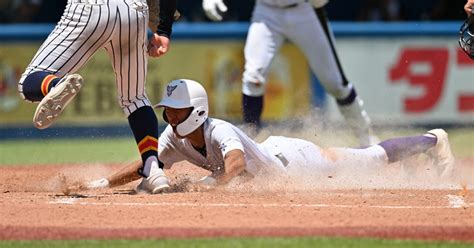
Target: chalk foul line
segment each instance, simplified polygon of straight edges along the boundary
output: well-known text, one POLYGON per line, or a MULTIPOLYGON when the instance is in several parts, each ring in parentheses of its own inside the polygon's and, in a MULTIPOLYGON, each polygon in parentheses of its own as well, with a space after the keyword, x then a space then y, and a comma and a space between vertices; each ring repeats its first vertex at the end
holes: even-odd
POLYGON ((449 206, 451 206, 451 208, 462 208, 467 207, 472 204, 469 204, 464 201, 464 197, 457 195, 447 195, 448 200, 449 202, 449 206))
POLYGON ((185 202, 149 202, 145 203, 127 202, 81 202, 79 198, 62 198, 52 201, 46 202, 50 204, 77 205, 96 206, 164 206, 187 207, 201 207, 217 208, 222 207, 245 208, 249 207, 262 208, 286 208, 284 207, 293 208, 363 208, 386 209, 435 209, 458 208, 464 208, 473 207, 474 203, 466 203, 463 198, 464 197, 453 195, 447 195, 448 201, 447 205, 432 206, 424 205, 417 206, 405 205, 376 205, 346 204, 295 204, 273 203, 262 203, 258 204, 254 203, 207 203, 185 202))

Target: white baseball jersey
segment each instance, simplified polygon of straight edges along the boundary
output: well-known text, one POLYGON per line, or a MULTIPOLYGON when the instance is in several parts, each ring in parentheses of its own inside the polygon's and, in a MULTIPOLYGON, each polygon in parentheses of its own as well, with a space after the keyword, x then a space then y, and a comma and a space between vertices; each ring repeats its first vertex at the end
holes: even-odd
POLYGON ((246 135, 236 127, 229 123, 221 120, 208 118, 204 124, 204 136, 207 156, 205 157, 193 147, 189 140, 185 139, 179 139, 174 133, 171 126, 168 125, 159 138, 158 151, 160 161, 167 165, 171 165, 176 162, 185 160, 212 172, 215 174, 219 174, 224 171, 224 159, 226 154, 230 151, 237 149, 244 152, 247 166, 246 169, 249 173, 256 175, 262 170, 271 173, 278 173, 285 172, 285 168, 281 162, 273 155, 246 135))
POLYGON ((246 171, 255 176, 262 175, 307 175, 333 171, 341 166, 348 166, 352 164, 361 168, 365 166, 376 167, 387 163, 387 158, 384 149, 377 145, 365 149, 335 148, 324 150, 313 143, 305 140, 280 136, 271 136, 260 144, 255 142, 237 127, 223 120, 209 118, 204 124, 204 136, 206 147, 206 156, 197 151, 187 139, 180 139, 174 133, 169 124, 159 138, 158 150, 160 161, 169 166, 180 161, 188 161, 202 168, 212 172, 214 176, 223 173, 225 155, 229 152, 236 149, 243 151, 245 155, 246 165, 246 171))
POLYGON ((173 163, 185 160, 212 172, 214 175, 222 173, 224 169, 224 159, 226 154, 230 151, 237 149, 243 151, 245 155, 246 165, 246 171, 254 175, 263 174, 271 174, 275 175, 287 173, 288 169, 295 166, 300 167, 314 168, 325 164, 322 159, 319 147, 310 142, 299 139, 288 138, 279 136, 272 136, 260 144, 255 142, 235 126, 225 121, 217 119, 209 118, 204 124, 204 135, 206 146, 206 157, 196 150, 187 139, 179 139, 173 132, 171 126, 168 126, 160 136, 158 148, 160 161, 167 166, 172 165, 173 163))
POLYGON ((145 92, 145 80, 147 72, 147 40, 148 8, 145 0, 69 0, 61 19, 35 55, 22 77, 19 84, 19 90, 22 94, 22 83, 25 77, 34 71, 48 71, 59 77, 75 72, 81 68, 100 48, 104 47, 108 53, 115 73, 119 104, 127 116, 142 106, 151 106, 145 92))
MULTIPOLYGON (((255 83, 265 83, 270 65, 273 59, 285 41, 288 40, 295 44, 303 53, 306 57, 309 63, 311 69, 328 92, 338 99, 347 97, 350 91, 349 85, 343 74, 334 49, 332 33, 325 19, 320 20, 316 14, 312 4, 308 1, 290 0, 257 0, 253 13, 252 18, 247 37, 244 51, 245 59, 245 70, 243 76, 243 85, 242 91, 245 95, 254 96, 260 96, 264 94, 265 88, 258 85, 255 83)), ((323 2, 315 4, 324 4, 324 0, 323 2)))

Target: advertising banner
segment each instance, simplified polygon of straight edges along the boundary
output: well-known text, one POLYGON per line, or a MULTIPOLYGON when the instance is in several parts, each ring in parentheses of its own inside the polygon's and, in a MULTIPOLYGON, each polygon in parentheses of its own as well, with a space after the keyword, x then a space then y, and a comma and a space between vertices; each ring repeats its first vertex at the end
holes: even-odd
MULTIPOLYGON (((463 51, 459 49, 455 39, 428 37, 392 38, 353 38, 338 39, 337 44, 339 55, 347 77, 355 84, 358 92, 364 100, 366 109, 374 121, 393 123, 423 123, 427 124, 442 123, 467 123, 474 124, 474 61, 469 59, 463 51)), ((334 116, 338 115, 334 102, 329 100, 329 113, 334 116)))
MULTIPOLYGON (((374 122, 397 124, 435 124, 439 123, 462 124, 474 124, 474 61, 469 59, 458 47, 453 37, 344 37, 336 40, 337 51, 347 77, 353 83, 364 101, 366 109, 374 122)), ((169 54, 159 59, 149 58, 147 82, 147 93, 153 103, 159 102, 164 83, 177 78, 190 78, 203 83, 208 90, 212 115, 220 118, 241 121, 241 82, 244 64, 243 51, 243 40, 191 40, 181 39, 173 41, 169 54)), ((268 81, 265 98, 264 120, 276 121, 290 119, 308 115, 312 107, 312 97, 321 95, 321 87, 314 87, 304 55, 293 45, 286 43, 273 62, 268 81)), ((66 125, 70 124, 85 125, 127 123, 118 105, 114 75, 106 51, 99 51, 79 73, 85 78, 85 86, 61 117, 59 124, 66 125)), ((24 102, 17 93, 17 81, 38 48, 40 43, 1 43, 0 48, 0 125, 13 125, 20 124, 31 125, 31 121, 36 105, 24 102)), ((336 120, 340 117, 333 98, 325 97, 327 118, 336 120)))
MULTIPOLYGON (((162 88, 168 81, 179 78, 187 78, 196 80, 204 84, 208 90, 212 116, 228 119, 241 120, 241 82, 244 62, 242 41, 203 41, 177 40, 172 43, 170 52, 159 59, 149 58, 147 82, 147 93, 152 103, 157 103, 161 97, 162 88)), ((105 51, 100 51, 78 72, 84 77, 85 85, 78 95, 62 115, 58 124, 66 125, 70 124, 81 125, 110 124, 127 123, 118 105, 114 74, 108 57, 105 51)), ((291 45, 285 45, 278 56, 274 59, 268 80, 264 118, 271 120, 281 120, 307 114, 311 106, 310 75, 305 59, 298 49, 291 45)), ((10 125, 21 124, 30 125, 36 105, 22 101, 17 91, 17 82, 32 57, 40 45, 39 43, 19 44, 4 43, 0 47, 0 125, 10 125)))

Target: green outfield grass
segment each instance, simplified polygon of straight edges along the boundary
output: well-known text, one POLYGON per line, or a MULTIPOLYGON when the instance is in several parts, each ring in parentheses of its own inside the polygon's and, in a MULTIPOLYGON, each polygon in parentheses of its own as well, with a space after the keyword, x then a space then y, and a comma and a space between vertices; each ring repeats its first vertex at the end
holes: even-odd
MULTIPOLYGON (((16 140, 0 141, 0 166, 6 165, 45 164, 66 164, 91 163, 95 162, 108 163, 121 163, 139 159, 138 152, 135 142, 132 137, 128 138, 120 138, 106 139, 102 138, 92 139, 54 139, 32 140, 16 140)), ((450 141, 455 157, 460 158, 474 157, 474 129, 453 129, 448 130, 450 141)), ((422 133, 422 130, 400 130, 396 131, 384 132, 379 133, 381 138, 386 138, 398 136, 412 135, 416 133, 422 133)))
POLYGON ((308 238, 229 238, 225 239, 221 238, 211 239, 192 239, 174 240, 170 239, 160 240, 88 240, 66 241, 0 241, 0 247, 29 248, 58 247, 73 247, 77 248, 86 247, 112 247, 116 248, 153 247, 170 247, 197 248, 201 247, 210 248, 220 248, 224 247, 243 248, 250 247, 254 248, 267 247, 277 248, 282 247, 307 247, 330 248, 347 248, 356 247, 373 248, 377 247, 392 248, 424 248, 428 247, 445 248, 455 248, 473 247, 473 244, 454 242, 430 242, 402 240, 367 239, 365 238, 356 239, 342 238, 308 238))
POLYGON ((33 140, 13 140, 0 142, 0 165, 50 164, 87 163, 99 162, 108 163, 122 163, 139 159, 138 149, 133 138, 124 138, 104 139, 55 139, 33 140))

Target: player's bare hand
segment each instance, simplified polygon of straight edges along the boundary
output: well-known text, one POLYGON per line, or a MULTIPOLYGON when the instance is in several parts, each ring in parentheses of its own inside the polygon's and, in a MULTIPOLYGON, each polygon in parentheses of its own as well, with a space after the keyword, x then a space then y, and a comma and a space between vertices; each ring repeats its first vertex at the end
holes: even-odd
POLYGON ((465 5, 464 8, 465 12, 467 13, 468 17, 472 14, 472 12, 474 5, 474 0, 468 0, 465 5))
POLYGON ((154 33, 152 37, 150 39, 148 46, 148 52, 151 57, 159 57, 165 54, 169 49, 169 38, 165 36, 161 36, 155 33, 154 33))

